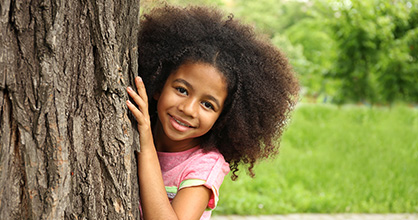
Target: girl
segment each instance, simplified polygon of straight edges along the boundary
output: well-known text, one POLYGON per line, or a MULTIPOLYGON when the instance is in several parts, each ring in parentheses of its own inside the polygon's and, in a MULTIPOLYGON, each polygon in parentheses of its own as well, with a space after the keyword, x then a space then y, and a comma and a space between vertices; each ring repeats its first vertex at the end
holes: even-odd
POLYGON ((252 28, 243 24, 213 8, 197 7, 180 8, 171 6, 155 9, 143 17, 139 34, 139 67, 141 76, 135 79, 137 93, 131 88, 126 89, 135 104, 127 101, 128 107, 135 117, 138 123, 141 151, 137 153, 141 205, 144 219, 209 219, 211 212, 216 206, 220 186, 226 174, 232 169, 232 179, 237 179, 238 164, 248 164, 248 172, 253 176, 252 168, 257 160, 277 153, 278 139, 282 133, 291 109, 295 106, 298 89, 298 83, 285 57, 268 41, 255 34, 252 28))

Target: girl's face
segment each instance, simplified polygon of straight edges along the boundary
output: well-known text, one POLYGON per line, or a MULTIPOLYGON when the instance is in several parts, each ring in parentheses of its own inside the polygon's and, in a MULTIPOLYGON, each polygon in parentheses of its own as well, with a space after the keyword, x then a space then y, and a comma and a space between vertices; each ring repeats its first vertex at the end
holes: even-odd
POLYGON ((193 147, 196 142, 197 138, 207 133, 212 127, 222 112, 227 94, 227 85, 223 74, 210 64, 202 63, 187 63, 180 66, 177 71, 173 72, 168 78, 160 94, 153 96, 158 100, 157 107, 158 115, 161 131, 156 133, 164 136, 162 137, 155 137, 161 140, 168 140, 182 146, 186 146, 193 147))

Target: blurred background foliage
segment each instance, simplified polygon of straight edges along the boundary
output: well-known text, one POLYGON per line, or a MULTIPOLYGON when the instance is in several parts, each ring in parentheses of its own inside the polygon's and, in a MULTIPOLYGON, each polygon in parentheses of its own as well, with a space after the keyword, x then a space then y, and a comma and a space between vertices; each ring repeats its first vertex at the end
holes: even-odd
MULTIPOLYGON (((240 19, 254 26, 256 30, 269 36, 274 44, 285 52, 298 75, 302 86, 302 99, 307 102, 324 102, 341 104, 352 103, 382 104, 386 105, 399 102, 417 104, 418 100, 418 0, 264 0, 167 0, 168 3, 180 5, 210 5, 220 7, 226 12, 234 14, 236 19, 240 19)), ((165 2, 160 0, 142 0, 141 5, 143 12, 165 2)))

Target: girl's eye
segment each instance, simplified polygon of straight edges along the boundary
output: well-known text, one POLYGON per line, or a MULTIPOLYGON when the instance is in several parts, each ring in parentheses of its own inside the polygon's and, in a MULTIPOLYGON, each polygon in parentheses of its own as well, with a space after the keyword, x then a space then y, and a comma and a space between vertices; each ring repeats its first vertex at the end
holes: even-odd
POLYGON ((187 90, 185 88, 181 87, 177 87, 176 90, 180 93, 186 95, 188 94, 187 90))
POLYGON ((205 108, 214 110, 214 106, 209 102, 202 102, 202 104, 205 108))

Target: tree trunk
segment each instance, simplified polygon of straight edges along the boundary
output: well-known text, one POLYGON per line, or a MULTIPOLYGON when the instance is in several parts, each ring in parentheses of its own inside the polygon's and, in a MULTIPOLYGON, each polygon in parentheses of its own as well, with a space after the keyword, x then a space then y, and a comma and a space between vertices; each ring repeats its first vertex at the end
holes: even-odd
POLYGON ((128 97, 125 91, 126 86, 132 82, 138 71, 137 60, 137 34, 139 26, 139 0, 126 1, 110 0, 0 0, 0 184, 0 219, 139 219, 137 172, 134 150, 138 148, 138 134, 133 132, 125 102, 128 97))

